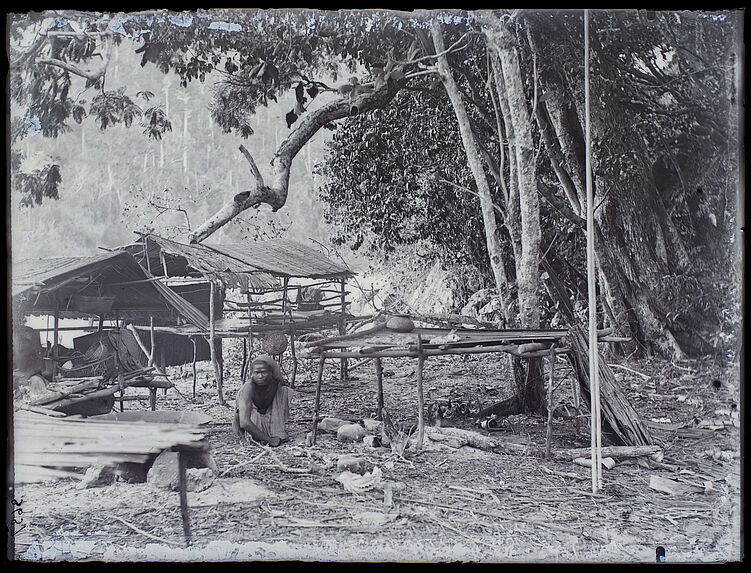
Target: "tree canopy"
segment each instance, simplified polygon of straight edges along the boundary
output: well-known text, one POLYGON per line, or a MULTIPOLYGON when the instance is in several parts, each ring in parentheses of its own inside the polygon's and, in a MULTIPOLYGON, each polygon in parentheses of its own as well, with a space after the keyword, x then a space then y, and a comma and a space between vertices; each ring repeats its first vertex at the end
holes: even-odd
MULTIPOLYGON (((336 129, 321 194, 329 207, 327 218, 338 225, 338 241, 388 250, 419 240, 435 245, 437 254, 489 271, 488 214, 477 206, 492 204, 503 263, 494 269, 496 286, 513 290, 529 282, 518 274, 538 273, 538 259, 553 265, 574 294, 581 288, 584 175, 583 21, 581 11, 438 11, 432 12, 273 10, 212 10, 180 13, 161 11, 115 14, 62 11, 11 15, 9 24, 12 115, 12 183, 29 206, 54 198, 65 167, 53 164, 25 170, 18 142, 34 131, 53 138, 88 118, 102 130, 137 125, 152 140, 162 140, 173 128, 173 121, 151 92, 138 85, 137 73, 127 88, 107 88, 107 70, 114 47, 128 44, 140 58, 140 65, 176 75, 182 86, 216 76, 210 116, 222 130, 246 139, 254 136, 252 117, 258 108, 293 94, 284 122, 289 132, 262 170, 245 150, 251 180, 246 191, 224 195, 213 213, 192 234, 199 242, 248 209, 265 203, 276 211, 286 204, 292 160, 319 129, 336 129), (523 253, 520 232, 541 227, 539 252, 523 253), (449 89, 457 89, 471 132, 457 130, 457 99, 446 98, 449 89), (481 170, 467 168, 476 152, 484 162, 481 170)), ((718 347, 718 334, 735 327, 727 312, 738 295, 732 272, 738 134, 737 67, 738 23, 730 13, 595 11, 592 18, 593 170, 597 207, 597 250, 603 323, 612 324, 648 348, 679 355, 707 353, 718 347)), ((518 313, 535 303, 519 300, 518 313)))

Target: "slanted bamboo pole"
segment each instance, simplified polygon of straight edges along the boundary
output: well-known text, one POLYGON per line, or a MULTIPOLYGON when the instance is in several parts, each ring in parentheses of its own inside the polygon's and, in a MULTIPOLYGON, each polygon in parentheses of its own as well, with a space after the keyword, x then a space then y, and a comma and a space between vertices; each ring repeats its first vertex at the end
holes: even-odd
POLYGON ((147 240, 146 235, 142 236, 144 256, 148 272, 151 273, 151 268, 149 255, 148 253, 147 240))
POLYGON ((592 489, 593 494, 602 489, 601 442, 601 421, 599 377, 596 304, 596 280, 594 242, 594 203, 591 166, 591 127, 590 114, 589 25, 589 10, 584 9, 584 44, 585 60, 584 64, 585 76, 584 84, 585 92, 585 123, 586 179, 587 211, 586 215, 587 225, 587 267, 588 289, 589 339, 589 360, 591 411, 592 420, 591 427, 592 489))

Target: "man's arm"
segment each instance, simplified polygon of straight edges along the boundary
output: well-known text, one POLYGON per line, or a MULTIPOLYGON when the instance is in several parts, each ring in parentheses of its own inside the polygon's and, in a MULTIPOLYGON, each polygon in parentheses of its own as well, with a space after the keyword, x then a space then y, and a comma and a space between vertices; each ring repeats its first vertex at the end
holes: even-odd
POLYGON ((253 396, 252 383, 245 383, 238 393, 236 401, 237 401, 239 424, 241 428, 249 433, 257 441, 267 442, 272 445, 278 445, 272 442, 278 442, 278 438, 270 437, 251 421, 251 405, 253 396))

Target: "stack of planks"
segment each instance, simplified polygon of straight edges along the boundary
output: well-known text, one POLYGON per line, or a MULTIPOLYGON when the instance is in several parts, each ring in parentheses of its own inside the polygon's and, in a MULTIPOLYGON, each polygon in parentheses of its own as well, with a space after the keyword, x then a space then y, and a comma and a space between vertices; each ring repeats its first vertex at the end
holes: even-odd
POLYGON ((177 446, 196 448, 204 448, 204 432, 197 426, 185 424, 117 421, 74 418, 54 418, 27 411, 14 411, 14 467, 16 484, 53 479, 61 477, 83 477, 81 471, 92 465, 110 466, 121 463, 144 463, 152 455, 177 446))

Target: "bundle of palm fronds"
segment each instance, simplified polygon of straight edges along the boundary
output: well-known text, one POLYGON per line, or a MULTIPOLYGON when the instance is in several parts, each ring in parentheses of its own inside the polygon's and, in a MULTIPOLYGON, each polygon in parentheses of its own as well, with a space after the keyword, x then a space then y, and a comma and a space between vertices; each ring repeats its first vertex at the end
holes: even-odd
POLYGON ((386 408, 382 408, 382 414, 384 439, 382 440, 385 446, 387 442, 393 453, 402 458, 407 446, 413 432, 407 432, 394 424, 386 408))

